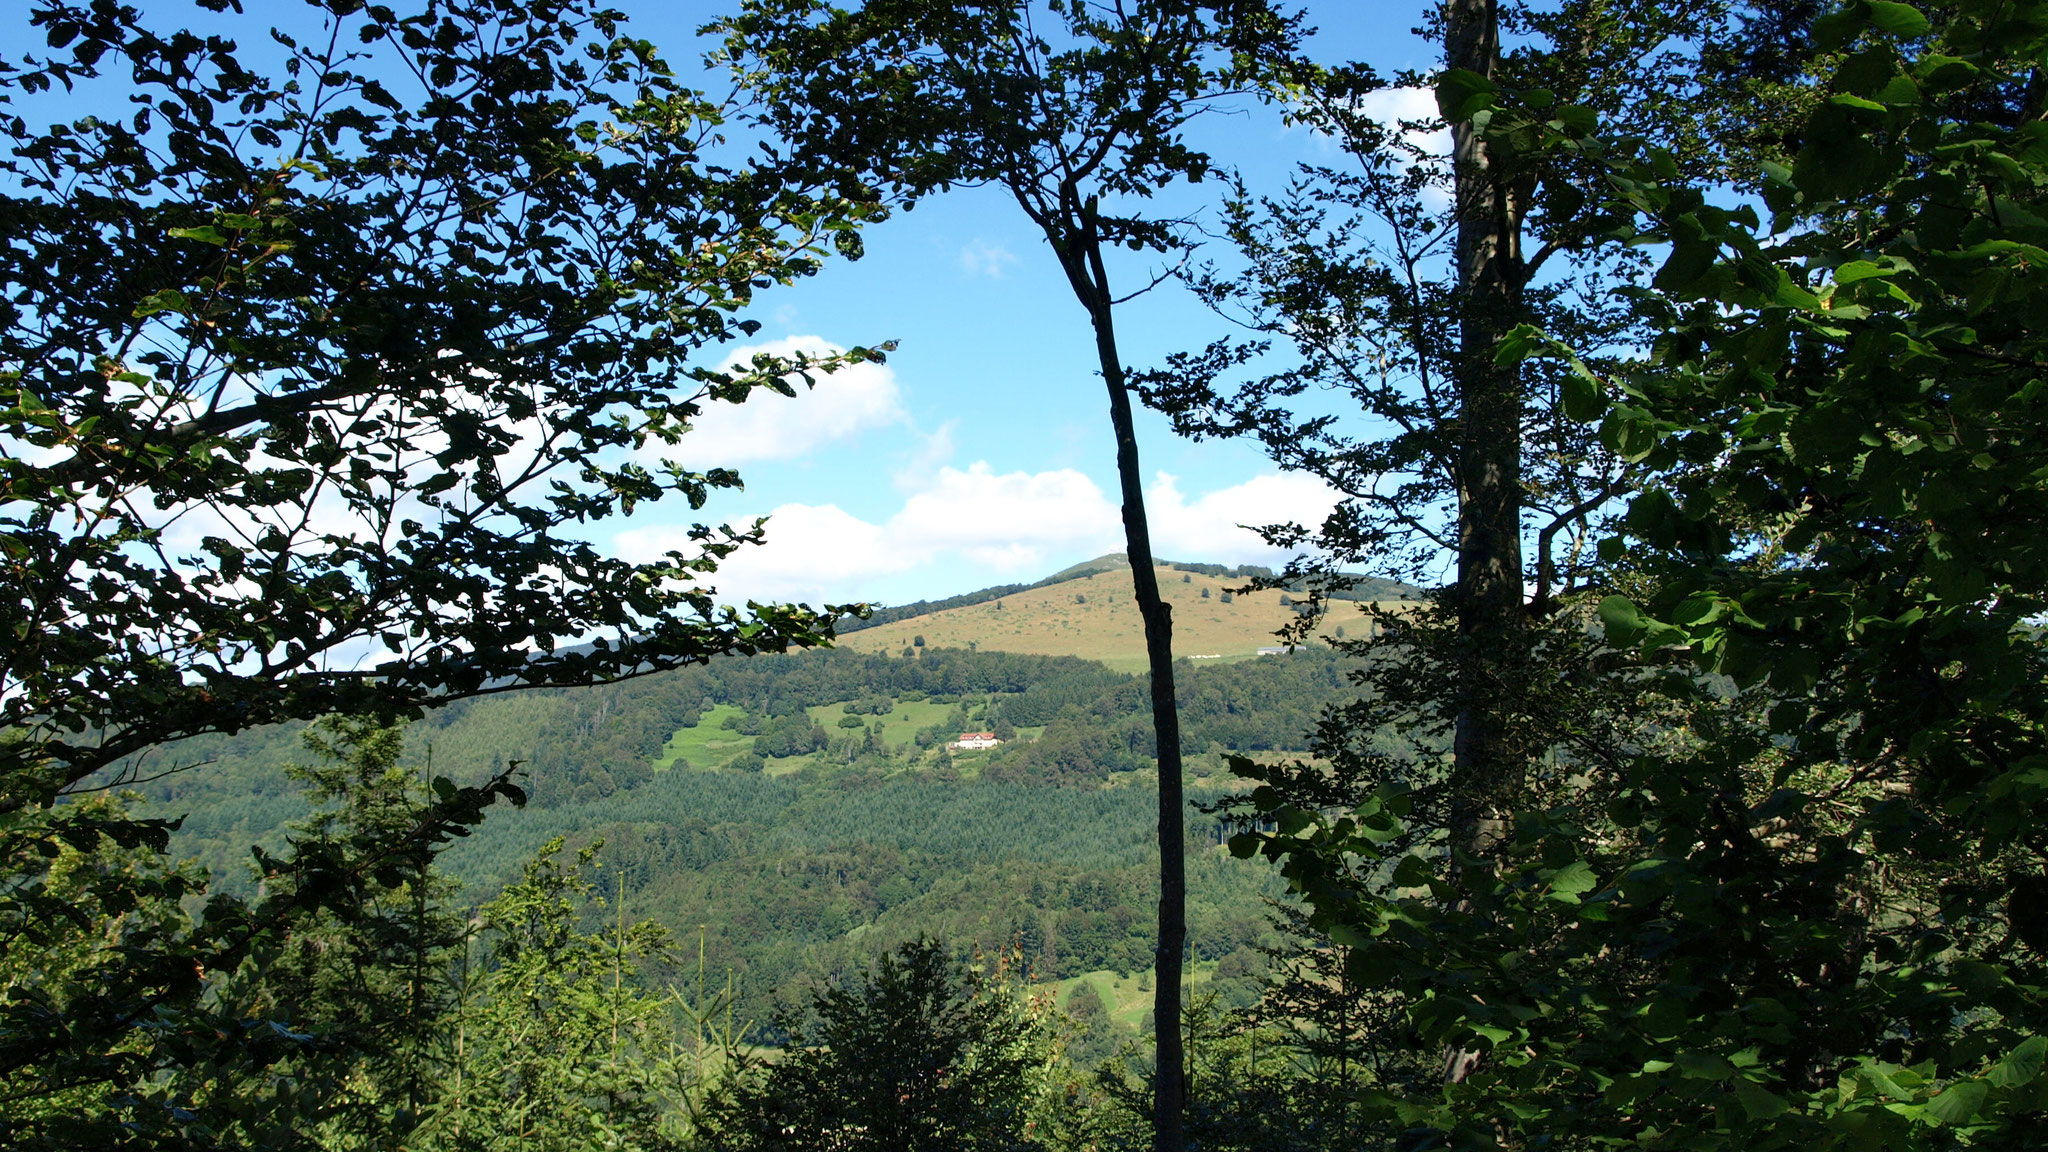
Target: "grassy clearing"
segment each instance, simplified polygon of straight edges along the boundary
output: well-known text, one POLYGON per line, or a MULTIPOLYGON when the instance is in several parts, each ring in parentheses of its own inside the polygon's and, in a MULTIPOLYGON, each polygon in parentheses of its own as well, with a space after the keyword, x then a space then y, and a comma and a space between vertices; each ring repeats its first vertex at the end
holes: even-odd
MULTIPOLYGON (((1140 1032, 1154 1004, 1153 974, 1148 970, 1126 974, 1108 970, 1100 970, 1054 982, 1055 1004, 1065 1012, 1073 996, 1085 985, 1093 988, 1107 1010, 1108 1017, 1118 1032, 1135 1035, 1140 1032)), ((1209 980, 1214 964, 1191 964, 1183 971, 1183 988, 1195 991, 1209 980)))
MULTIPOLYGON (((955 704, 926 701, 898 701, 891 712, 882 716, 860 715, 864 725, 881 724, 881 743, 893 749, 899 750, 911 744, 916 733, 921 729, 942 723, 954 708, 955 704)), ((807 709, 813 720, 835 736, 860 736, 862 731, 855 729, 838 729, 837 724, 845 714, 842 701, 807 709)))
POLYGON ((883 726, 881 738, 886 745, 896 748, 908 746, 919 729, 942 723, 955 706, 927 701, 899 701, 892 712, 879 718, 883 726))
MULTIPOLYGON (((694 770, 722 769, 733 757, 752 751, 754 738, 722 727, 726 718, 743 716, 743 709, 721 703, 704 712, 698 726, 676 730, 651 766, 656 771, 665 771, 678 762, 686 762, 694 770)), ((898 752, 910 746, 918 730, 944 723, 957 705, 927 701, 899 701, 891 712, 879 717, 861 715, 865 724, 881 723, 881 742, 898 752)), ((838 727, 845 701, 807 708, 809 717, 834 737, 860 736, 862 730, 838 727)), ((817 757, 810 754, 768 760, 766 773, 775 776, 788 775, 811 765, 817 757)), ((987 752, 955 753, 956 764, 964 776, 976 776, 987 752)), ((979 723, 980 703, 969 703, 970 713, 978 718, 969 724, 979 723)))
POLYGON ((751 750, 754 738, 721 727, 725 718, 742 716, 744 711, 732 705, 720 704, 703 712, 699 725, 676 730, 651 766, 657 772, 667 770, 679 760, 684 761, 693 769, 705 770, 720 768, 735 756, 751 750))

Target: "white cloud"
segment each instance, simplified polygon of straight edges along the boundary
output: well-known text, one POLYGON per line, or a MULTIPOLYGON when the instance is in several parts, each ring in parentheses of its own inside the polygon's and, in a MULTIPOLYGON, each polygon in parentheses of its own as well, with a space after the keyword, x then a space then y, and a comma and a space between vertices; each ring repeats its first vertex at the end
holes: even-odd
MULTIPOLYGON (((1039 578, 1062 565, 1125 547, 1119 505, 1090 478, 1075 470, 997 473, 984 461, 963 469, 941 467, 885 521, 873 524, 832 505, 784 504, 770 513, 766 545, 745 549, 722 564, 714 580, 723 600, 796 600, 814 603, 875 598, 877 582, 926 569, 964 572, 960 587, 928 588, 918 595, 945 595, 995 583, 1039 578)), ((1243 526, 1284 520, 1319 521, 1335 503, 1334 495, 1310 478, 1287 474, 1266 475, 1191 499, 1180 491, 1176 477, 1160 473, 1148 494, 1155 551, 1162 558, 1229 563, 1275 563, 1286 557, 1243 526)), ((681 529, 649 527, 624 530, 615 538, 617 551, 627 559, 650 561, 672 548, 692 552, 681 529)))
POLYGON ((888 521, 892 535, 908 550, 944 550, 962 553, 979 566, 1012 575, 1044 562, 1050 554, 1081 548, 1113 548, 1118 538, 1119 512, 1090 478, 1070 468, 1031 474, 1020 472, 997 474, 983 461, 965 470, 941 467, 927 488, 911 496, 902 510, 888 521))
POLYGON ((1009 267, 1018 263, 1020 258, 1003 244, 976 237, 960 249, 959 264, 962 271, 971 276, 981 275, 994 279, 1004 279, 1009 267))
MULTIPOLYGON (((863 578, 902 570, 912 558, 893 551, 882 528, 855 517, 834 505, 785 504, 770 512, 766 544, 742 549, 722 562, 712 581, 724 600, 796 600, 814 603, 858 598, 845 590, 858 586, 863 578)), ((663 526, 623 529, 614 539, 616 552, 624 559, 643 563, 656 561, 672 550, 691 556, 699 550, 684 530, 663 526)))
MULTIPOLYGON (((769 513, 766 544, 743 549, 722 563, 714 581, 723 599, 842 601, 874 596, 872 581, 942 562, 963 563, 992 582, 1041 576, 1068 560, 1121 547, 1118 513, 1091 479, 1074 470, 997 474, 984 462, 964 470, 942 467, 893 515, 879 525, 857 518, 835 505, 783 504, 769 513)), ((615 549, 624 558, 645 563, 674 549, 691 555, 695 550, 680 527, 629 528, 615 536, 615 549)))
POLYGON ((919 491, 928 483, 934 469, 952 458, 956 450, 953 434, 959 421, 949 419, 934 432, 920 437, 921 443, 903 466, 896 471, 893 479, 896 489, 907 493, 919 491))
MULTIPOLYGON (((1395 87, 1375 90, 1357 98, 1357 110, 1383 125, 1393 128, 1404 122, 1437 121, 1440 115, 1434 92, 1428 89, 1413 87, 1395 87)), ((1451 150, 1451 138, 1447 128, 1439 127, 1428 131, 1412 128, 1401 131, 1402 140, 1432 155, 1447 156, 1451 150)))
MULTIPOLYGON (((692 467, 711 467, 802 456, 827 443, 905 420, 901 389, 892 369, 883 364, 863 363, 831 373, 813 372, 810 388, 796 381, 797 396, 787 397, 759 388, 743 403, 710 402, 678 445, 650 444, 641 455, 650 458, 667 458, 692 467)), ((801 335, 761 344, 734 347, 726 359, 724 367, 745 363, 761 353, 787 357, 802 353, 815 357, 836 354, 845 350, 817 336, 801 335)))
POLYGON ((1295 522, 1311 526, 1319 524, 1337 503, 1337 495, 1318 480, 1300 473, 1279 473, 1257 476, 1239 485, 1213 491, 1191 501, 1178 489, 1178 478, 1161 471, 1146 494, 1155 553, 1165 558, 1216 563, 1276 563, 1284 561, 1290 553, 1267 544, 1252 528, 1277 523, 1295 522))

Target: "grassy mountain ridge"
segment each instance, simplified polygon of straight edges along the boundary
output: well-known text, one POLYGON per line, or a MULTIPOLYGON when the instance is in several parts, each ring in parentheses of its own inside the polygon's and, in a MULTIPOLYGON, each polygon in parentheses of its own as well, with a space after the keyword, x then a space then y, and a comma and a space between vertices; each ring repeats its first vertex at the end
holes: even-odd
MULTIPOLYGON (((1006 586, 1000 595, 975 594, 937 603, 926 612, 873 620, 841 637, 840 646, 864 652, 896 652, 915 647, 920 637, 929 646, 1077 657, 1099 662, 1119 671, 1138 672, 1146 667, 1142 620, 1135 606, 1132 578, 1119 553, 1074 567, 1034 585, 1006 586)), ((1276 588, 1238 595, 1231 592, 1255 574, 1239 568, 1240 576, 1200 573, 1164 561, 1155 567, 1162 594, 1173 609, 1175 655, 1193 660, 1228 662, 1254 658, 1260 649, 1278 644, 1273 634, 1298 618, 1293 594, 1276 588)), ((1339 628, 1363 629, 1352 602, 1332 603, 1318 633, 1326 637, 1339 628)), ((1390 601, 1407 600, 1412 589, 1384 585, 1377 588, 1390 601)))
MULTIPOLYGON (((1104 575, 1122 575, 1128 583, 1127 554, 1115 551, 1068 567, 1034 582, 997 585, 940 599, 877 607, 865 618, 846 616, 834 623, 844 642, 854 634, 908 621, 921 621, 959 610, 1024 596, 1028 604, 1037 602, 1031 593, 1104 575)), ((1143 668, 1141 640, 1135 657, 1121 642, 1127 638, 1120 619, 1113 624, 1116 643, 1083 645, 1060 642, 1057 627, 1042 635, 1009 642, 1000 634, 984 645, 995 650, 1019 651, 1100 659, 1128 672, 1143 668)), ((1237 565, 1159 560, 1160 583, 1170 599, 1175 597, 1168 584, 1200 582, 1220 604, 1222 592, 1277 575, 1271 568, 1249 564, 1237 565)), ((1288 617, 1249 611, 1257 603, 1274 603, 1290 590, 1256 592, 1241 618, 1232 618, 1236 627, 1206 630, 1198 639, 1219 640, 1233 651, 1214 654, 1215 658, 1238 659, 1254 653, 1288 617), (1264 626, 1264 634, 1251 633, 1264 626)), ((1406 601, 1420 599, 1424 589, 1380 578, 1351 573, 1352 587, 1335 593, 1330 627, 1343 626, 1346 601, 1406 601)), ((947 631, 976 632, 975 622, 964 618, 947 618, 947 631)), ((868 637, 857 643, 864 650, 885 650, 879 639, 868 637)), ((969 636, 968 641, 981 645, 979 636, 969 636)))

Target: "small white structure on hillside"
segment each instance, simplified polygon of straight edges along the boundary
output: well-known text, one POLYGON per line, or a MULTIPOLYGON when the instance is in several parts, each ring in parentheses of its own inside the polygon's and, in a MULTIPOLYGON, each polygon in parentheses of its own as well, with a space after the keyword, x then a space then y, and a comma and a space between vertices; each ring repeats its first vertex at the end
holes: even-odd
POLYGON ((946 745, 949 749, 962 750, 970 750, 994 748, 1003 742, 989 732, 974 732, 972 733, 961 733, 957 740, 946 745))

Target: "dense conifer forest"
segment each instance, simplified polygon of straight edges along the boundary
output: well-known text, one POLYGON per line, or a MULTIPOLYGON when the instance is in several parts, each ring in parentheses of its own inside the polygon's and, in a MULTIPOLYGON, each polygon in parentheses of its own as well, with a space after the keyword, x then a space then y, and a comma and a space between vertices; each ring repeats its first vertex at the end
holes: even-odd
MULTIPOLYGON (((891 945, 927 935, 966 950, 1019 949, 1025 972, 1044 982, 1108 970, 1131 976, 1150 966, 1151 756, 1141 680, 1078 659, 930 649, 911 659, 830 651, 724 661, 602 688, 540 691, 440 708, 404 731, 409 761, 458 780, 481 778, 517 759, 525 810, 494 813, 439 859, 439 869, 479 905, 515 879, 542 844, 561 836, 571 850, 601 841, 603 862, 624 885, 626 911, 694 941, 702 924, 709 971, 734 976, 739 1018, 765 1026, 778 1002, 794 1000, 821 979, 845 976, 891 945), (720 762, 662 758, 672 738, 704 733, 739 749, 720 762), (992 751, 947 752, 961 731, 995 728, 1008 738, 992 751), (932 720, 888 733, 882 722, 914 710, 932 720), (801 740, 779 736, 784 720, 795 720, 801 740)), ((173 744, 154 762, 199 764, 141 787, 139 812, 182 819, 171 850, 205 864, 225 891, 251 890, 250 845, 281 851, 308 806, 302 784, 277 766, 311 761, 299 726, 173 744)), ((1340 658, 1324 649, 1199 670, 1181 681, 1185 745, 1197 764, 1198 799, 1217 800, 1235 788, 1224 754, 1296 752, 1322 707, 1349 692, 1340 658)), ((1267 901, 1282 894, 1277 877, 1229 858, 1222 845, 1241 824, 1221 815, 1191 823, 1192 957, 1203 970, 1233 954, 1239 965, 1276 942, 1267 901)), ((1235 1003, 1255 995, 1242 973, 1225 994, 1235 1003)))

